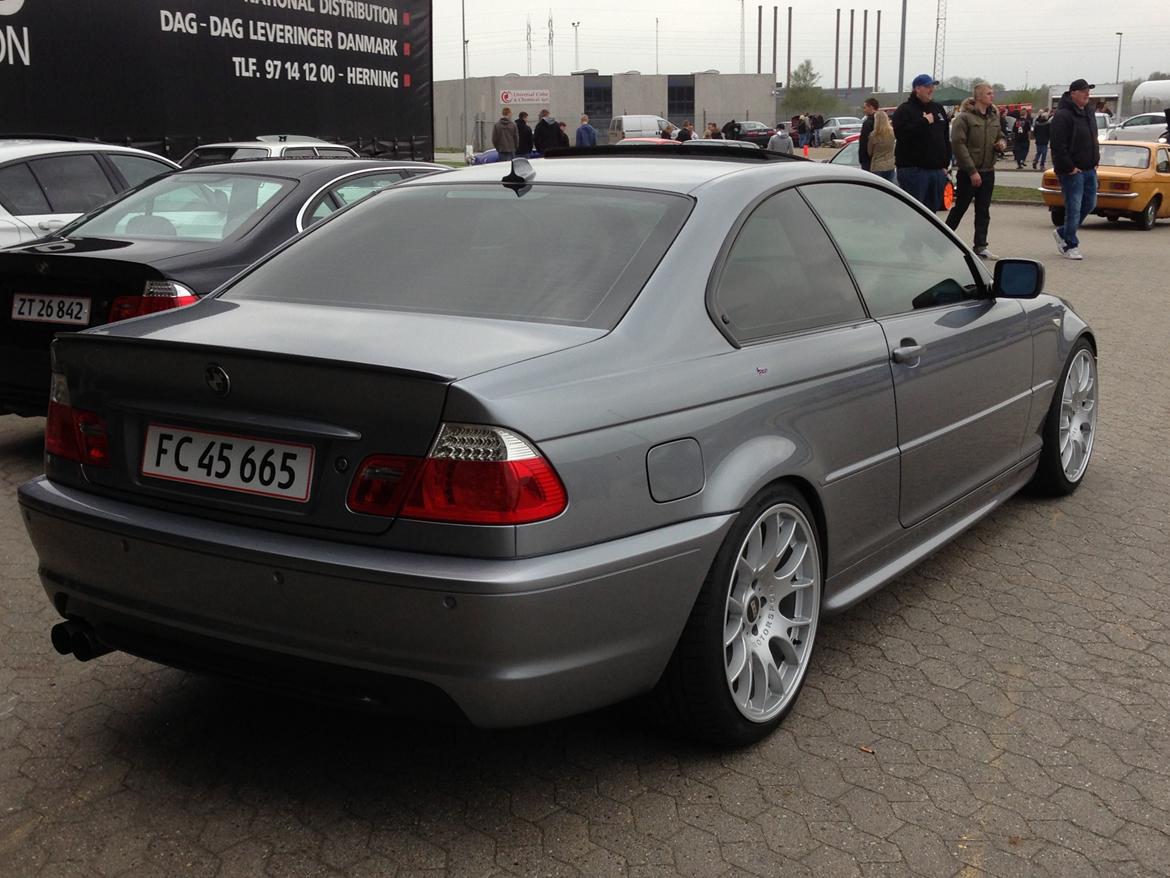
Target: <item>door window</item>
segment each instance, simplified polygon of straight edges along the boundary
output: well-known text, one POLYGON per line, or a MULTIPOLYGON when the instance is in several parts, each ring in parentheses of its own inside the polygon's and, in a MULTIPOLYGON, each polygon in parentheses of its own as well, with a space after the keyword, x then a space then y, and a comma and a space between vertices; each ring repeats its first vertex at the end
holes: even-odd
POLYGON ((121 154, 107 154, 107 158, 124 177, 129 187, 133 188, 149 179, 172 170, 172 166, 163 162, 140 156, 121 154))
POLYGON ((830 183, 805 186, 801 189, 834 238, 851 269, 871 314, 879 317, 984 297, 984 293, 962 248, 939 228, 895 194, 863 184, 830 183))
POLYGON ((719 278, 715 296, 716 310, 737 341, 750 341, 786 333, 864 319, 865 315, 855 287, 836 251, 809 208, 795 191, 787 191, 769 198, 756 209, 738 233, 719 278))
POLYGON ((115 192, 113 186, 94 155, 90 154, 56 156, 33 160, 28 163, 46 195, 53 213, 84 213, 111 199, 115 192))
POLYGON ((1166 149, 1159 149, 1157 156, 1156 172, 1160 173, 1170 173, 1170 150, 1166 149))
POLYGON ((19 163, 0 168, 0 202, 9 213, 15 216, 36 215, 48 214, 52 212, 41 188, 27 165, 23 163, 19 163))

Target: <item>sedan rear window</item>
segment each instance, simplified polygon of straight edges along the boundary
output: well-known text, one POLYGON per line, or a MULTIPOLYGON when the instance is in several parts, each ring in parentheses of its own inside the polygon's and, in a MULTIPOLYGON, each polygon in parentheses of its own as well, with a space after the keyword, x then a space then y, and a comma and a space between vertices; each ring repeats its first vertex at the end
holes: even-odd
POLYGON ((658 263, 691 209, 689 198, 658 192, 538 184, 520 196, 500 184, 412 185, 387 190, 336 216, 241 279, 223 295, 229 299, 262 299, 610 328, 617 323, 658 263))
POLYGON ((249 227, 295 185, 291 180, 238 174, 188 173, 164 178, 137 191, 65 231, 68 235, 89 237, 172 238, 221 242, 238 231, 249 227))

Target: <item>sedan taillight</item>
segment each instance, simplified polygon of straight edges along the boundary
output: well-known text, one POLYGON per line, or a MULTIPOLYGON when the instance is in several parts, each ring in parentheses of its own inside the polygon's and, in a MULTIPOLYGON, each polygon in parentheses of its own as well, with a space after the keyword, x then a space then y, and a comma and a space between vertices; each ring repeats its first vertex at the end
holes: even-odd
POLYGON ((71 407, 66 379, 62 373, 53 373, 50 398, 46 422, 45 449, 47 454, 91 466, 108 467, 110 459, 108 438, 105 419, 95 413, 71 407))
POLYGON ((526 440, 503 428, 444 423, 433 448, 425 459, 376 454, 366 459, 357 470, 348 497, 349 508, 355 512, 449 523, 508 525, 531 523, 558 516, 568 506, 565 490, 553 467, 526 440))
POLYGON ((172 281, 147 281, 141 295, 131 296, 121 296, 115 299, 110 310, 109 322, 113 322, 139 316, 156 313, 193 304, 200 299, 191 289, 180 283, 172 281))

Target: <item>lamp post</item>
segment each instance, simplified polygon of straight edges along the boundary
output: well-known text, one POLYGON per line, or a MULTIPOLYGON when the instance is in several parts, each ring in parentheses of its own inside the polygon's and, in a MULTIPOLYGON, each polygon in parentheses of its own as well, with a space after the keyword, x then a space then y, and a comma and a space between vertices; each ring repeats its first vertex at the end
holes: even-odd
POLYGON ((574 32, 574 71, 580 71, 581 69, 579 59, 578 29, 581 22, 580 21, 570 22, 574 32))
POLYGON ((1117 66, 1115 78, 1115 82, 1120 82, 1121 51, 1123 32, 1114 32, 1118 37, 1118 43, 1117 66))
POLYGON ((463 97, 463 122, 462 131, 464 144, 468 144, 468 128, 469 124, 468 113, 467 68, 467 50, 465 2, 461 2, 462 39, 463 97))

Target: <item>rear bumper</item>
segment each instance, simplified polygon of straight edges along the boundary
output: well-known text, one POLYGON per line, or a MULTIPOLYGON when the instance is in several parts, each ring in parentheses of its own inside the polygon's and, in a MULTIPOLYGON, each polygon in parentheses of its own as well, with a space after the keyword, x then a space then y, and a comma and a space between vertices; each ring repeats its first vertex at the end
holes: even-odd
POLYGON ((432 556, 299 538, 157 511, 63 487, 40 476, 19 488, 22 514, 39 557, 41 583, 61 614, 86 619, 109 645, 175 665, 269 681, 278 688, 314 689, 298 666, 320 670, 324 680, 346 679, 360 699, 364 688, 404 680, 438 689, 476 725, 492 727, 530 724, 590 710, 650 689, 662 672, 732 516, 699 519, 607 543, 543 557, 502 561, 432 556))

